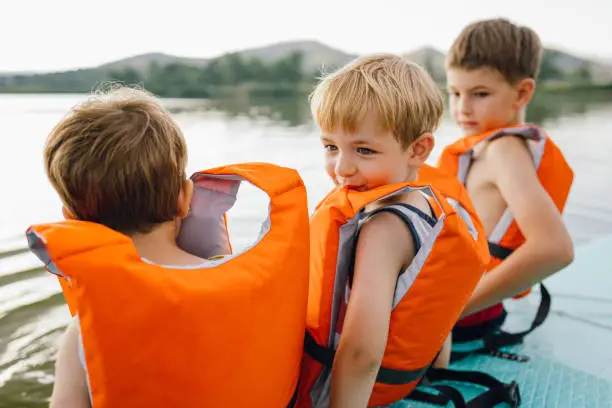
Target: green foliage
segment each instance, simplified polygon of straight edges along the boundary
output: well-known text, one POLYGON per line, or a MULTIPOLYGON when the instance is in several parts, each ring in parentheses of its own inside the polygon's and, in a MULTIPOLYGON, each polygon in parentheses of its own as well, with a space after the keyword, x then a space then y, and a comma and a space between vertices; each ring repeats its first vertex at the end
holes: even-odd
POLYGON ((557 66, 555 62, 555 58, 554 54, 546 50, 543 53, 542 58, 538 80, 544 81, 555 80, 559 80, 563 79, 563 74, 561 70, 557 66))
POLYGON ((445 83, 446 79, 446 73, 443 66, 438 66, 435 62, 430 54, 427 54, 424 58, 423 63, 422 61, 423 66, 426 70, 429 73, 436 83, 445 83))
POLYGON ((571 76, 574 82, 579 83, 587 83, 587 84, 592 82, 592 75, 590 70, 587 64, 584 64, 573 72, 571 76))
POLYGON ((140 73, 136 70, 132 68, 128 68, 118 71, 110 71, 110 77, 116 80, 121 81, 127 83, 140 83, 142 80, 140 73))
MULTIPOLYGON (((41 75, 0 77, 0 92, 63 92, 80 93, 89 92, 102 83, 108 81, 117 81, 129 84, 136 84, 162 97, 187 98, 205 98, 226 97, 237 94, 261 97, 290 96, 308 92, 311 88, 320 72, 308 72, 304 70, 304 55, 300 52, 293 52, 278 60, 266 61, 256 58, 248 58, 239 53, 231 53, 210 61, 205 66, 195 66, 177 63, 161 64, 154 62, 145 68, 131 67, 113 70, 104 67, 41 75)), ((564 68, 567 63, 567 59, 572 57, 554 50, 546 49, 543 54, 538 82, 547 87, 601 87, 601 84, 593 84, 590 65, 586 61, 581 65, 571 62, 579 68, 564 68)), ((422 63, 436 81, 442 86, 445 81, 444 66, 430 54, 426 54, 422 63)), ((325 71, 329 73, 329 66, 325 71)))
POLYGON ((181 98, 186 97, 209 97, 238 92, 253 92, 259 94, 291 94, 302 88, 313 80, 315 76, 304 73, 303 67, 303 57, 301 53, 295 52, 279 60, 268 62, 253 58, 247 59, 236 53, 228 54, 213 60, 204 67, 197 67, 181 64, 160 65, 154 62, 143 72, 130 68, 106 71, 102 69, 93 69, 43 75, 11 77, 0 81, 0 92, 89 92, 101 83, 107 81, 116 81, 128 84, 137 84, 160 96, 181 98))

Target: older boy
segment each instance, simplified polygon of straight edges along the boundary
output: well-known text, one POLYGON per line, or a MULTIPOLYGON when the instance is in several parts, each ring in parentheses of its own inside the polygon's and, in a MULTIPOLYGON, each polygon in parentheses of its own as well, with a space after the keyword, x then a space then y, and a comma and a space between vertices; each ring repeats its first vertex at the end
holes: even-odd
MULTIPOLYGON (((452 116, 463 132, 463 138, 444 149, 438 164, 441 169, 454 175, 465 185, 486 230, 493 259, 489 271, 478 285, 453 333, 454 340, 468 340, 485 336, 499 327, 504 322, 505 314, 501 301, 524 294, 534 285, 568 265, 573 260, 573 244, 561 216, 574 175, 559 150, 541 128, 523 123, 524 112, 534 92, 542 51, 541 43, 536 33, 529 28, 516 25, 502 18, 475 22, 467 26, 455 40, 447 57, 447 82, 452 116)), ((541 320, 547 309, 543 308, 539 316, 541 320)), ((519 339, 505 339, 509 344, 519 339)))

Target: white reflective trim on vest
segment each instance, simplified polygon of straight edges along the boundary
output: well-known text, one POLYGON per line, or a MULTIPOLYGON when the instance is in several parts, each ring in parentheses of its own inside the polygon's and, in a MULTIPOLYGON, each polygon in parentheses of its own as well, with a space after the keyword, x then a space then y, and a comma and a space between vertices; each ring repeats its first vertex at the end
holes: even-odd
POLYGON ((78 314, 75 315, 75 320, 77 324, 78 330, 78 336, 77 353, 79 361, 84 371, 85 375, 89 398, 91 404, 92 398, 91 389, 89 375, 85 358, 84 348, 81 329, 80 322, 78 314))
POLYGON ((487 240, 492 243, 499 244, 501 240, 506 233, 510 226, 514 220, 514 218, 512 214, 508 208, 506 208, 487 240))
POLYGON ((317 379, 312 388, 310 393, 311 401, 311 408, 329 408, 330 404, 331 378, 331 368, 323 366, 321 372, 317 379))
POLYGON ((151 265, 154 265, 169 269, 190 270, 200 269, 212 267, 219 265, 223 259, 219 258, 220 259, 207 260, 201 263, 192 265, 178 265, 162 264, 158 264, 146 258, 142 257, 141 256, 141 260, 151 265))
MULTIPOLYGON (((502 129, 491 134, 460 155, 458 159, 458 168, 457 177, 461 183, 465 185, 468 171, 472 161, 473 150, 478 145, 492 139, 506 135, 515 135, 520 136, 527 140, 542 141, 546 138, 544 133, 537 127, 531 126, 526 126, 522 127, 502 129)), ((538 168, 540 159, 543 152, 543 145, 539 157, 533 151, 534 161, 536 164, 536 168, 538 168)), ((538 143, 538 145, 542 145, 545 143, 538 143)))
POLYGON ((461 183, 465 185, 468 171, 472 161, 473 149, 470 149, 459 156, 458 163, 458 170, 457 177, 461 183))
POLYGON ((532 152, 535 168, 539 169, 541 163, 545 148, 546 143, 548 142, 548 138, 547 134, 543 131, 539 131, 539 141, 537 140, 535 151, 532 152))
MULTIPOLYGON (((530 126, 523 126, 525 127, 502 129, 493 133, 459 156, 458 170, 457 177, 462 184, 466 185, 467 174, 472 161, 473 150, 477 145, 492 139, 506 135, 515 135, 520 136, 527 140, 537 141, 535 149, 529 149, 533 160, 536 171, 540 166, 548 136, 538 127, 530 126)), ((488 241, 494 243, 498 244, 506 233, 514 219, 512 214, 507 207, 488 237, 488 241)), ((460 211, 457 212, 464 218, 460 211)))
MULTIPOLYGON (((200 174, 193 179, 194 185, 194 192, 191 204, 190 214, 183 220, 178 238, 176 243, 184 250, 202 258, 209 258, 220 255, 226 255, 222 258, 213 260, 208 264, 197 266, 206 268, 220 265, 241 254, 230 254, 229 243, 224 217, 225 213, 230 210, 235 203, 241 182, 249 181, 238 175, 222 175, 200 174)), ((271 226, 271 204, 268 208, 268 215, 261 226, 257 239, 240 253, 244 253, 259 243, 270 230, 271 226)))
MULTIPOLYGON (((323 366, 320 373, 312 387, 310 392, 311 402, 310 408, 329 408, 330 402, 331 378, 331 368, 323 366)), ((334 332, 333 341, 329 343, 334 349, 338 348, 341 336, 337 333, 334 332)))
MULTIPOLYGON (((331 368, 323 366, 322 370, 310 391, 311 403, 311 408, 329 408, 330 404, 331 378, 331 368)), ((336 349, 338 348, 341 336, 337 333, 334 332, 333 341, 329 343, 336 349)))
POLYGON ((394 309, 401 301, 417 278, 430 254, 434 244, 444 224, 446 216, 442 215, 433 227, 419 215, 404 207, 391 205, 390 207, 402 212, 412 223, 414 227, 421 245, 410 264, 398 278, 392 305, 394 309))
POLYGON ((363 213, 359 213, 350 219, 340 228, 339 237, 338 256, 336 266, 336 274, 335 274, 330 321, 330 331, 328 334, 328 344, 334 344, 336 330, 341 303, 344 299, 346 291, 349 272, 352 267, 351 263, 354 250, 356 244, 355 237, 358 225, 363 213))
MULTIPOLYGON (((537 128, 529 127, 527 128, 520 128, 524 131, 516 133, 516 134, 521 136, 528 140, 533 140, 537 142, 535 149, 529 149, 533 160, 536 171, 538 170, 541 163, 546 144, 548 139, 544 132, 540 132, 537 128), (531 130, 531 133, 526 131, 531 130)), ((488 238, 488 241, 492 243, 499 244, 513 222, 514 218, 510 210, 506 208, 503 213, 498 222, 493 229, 488 238)))
POLYGON ((447 200, 452 207, 454 208, 457 213, 465 223, 470 233, 476 242, 478 238, 478 232, 474 225, 473 221, 466 209, 456 200, 447 196, 447 200))
POLYGON ((417 191, 418 191, 424 195, 434 199, 434 200, 442 212, 442 206, 435 195, 430 187, 425 186, 423 187, 406 187, 384 197, 377 201, 380 201, 396 195, 417 191))
POLYGON ((190 206, 190 213, 182 222, 181 229, 176 242, 181 248, 190 253, 206 259, 218 255, 230 253, 229 243, 223 215, 234 206, 241 180, 225 180, 213 178, 206 175, 194 179, 194 191, 190 206))
POLYGON ((29 247, 32 252, 44 265, 48 271, 54 274, 64 278, 70 283, 70 279, 63 274, 55 264, 52 259, 48 251, 44 237, 40 235, 34 230, 31 228, 26 231, 26 235, 29 247))

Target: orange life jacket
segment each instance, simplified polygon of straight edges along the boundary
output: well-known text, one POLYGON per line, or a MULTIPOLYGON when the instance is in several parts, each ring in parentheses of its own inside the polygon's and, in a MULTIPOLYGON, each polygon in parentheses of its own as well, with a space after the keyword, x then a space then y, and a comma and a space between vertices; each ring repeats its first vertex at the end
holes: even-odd
POLYGON ((434 186, 436 190, 446 198, 456 211, 465 212, 461 215, 465 218, 469 217, 475 225, 484 230, 482 223, 476 212, 472 202, 465 187, 454 175, 450 175, 435 167, 423 164, 418 173, 418 182, 424 184, 434 186))
POLYGON ((78 315, 93 408, 120 407, 286 407, 294 403, 304 338, 308 289, 309 225, 306 191, 297 171, 272 165, 254 163, 222 167, 197 173, 192 176, 195 188, 190 215, 184 221, 178 241, 183 248, 201 257, 229 253, 229 243, 224 214, 233 205, 240 182, 248 181, 266 192, 270 198, 269 215, 255 244, 242 253, 223 257, 206 267, 185 268, 160 266, 142 261, 129 237, 99 224, 81 221, 68 221, 31 227, 27 232, 30 248, 45 264, 48 270, 61 278, 65 295, 71 300, 72 313, 78 315))
MULTIPOLYGON (((560 212, 564 209, 574 177, 573 172, 559 149, 545 132, 541 128, 531 125, 526 125, 493 130, 486 133, 463 138, 445 148, 442 153, 437 167, 450 175, 456 176, 461 183, 465 184, 472 158, 473 150, 477 145, 505 135, 516 135, 534 143, 529 145, 539 180, 554 202, 560 212)), ((524 243, 525 239, 520 230, 510 211, 507 208, 488 238, 492 257, 488 270, 492 270, 501 263, 504 258, 524 243)), ((500 304, 463 319, 459 324, 476 324, 501 313, 502 306, 500 304)), ((517 298, 527 295, 530 290, 516 296, 517 298)))
POLYGON ((298 396, 298 407, 327 407, 329 403, 330 372, 335 350, 339 343, 344 311, 348 301, 355 248, 361 222, 381 211, 391 211, 401 216, 411 228, 417 252, 410 266, 399 275, 394 298, 388 340, 381 367, 368 406, 388 404, 400 400, 412 390, 435 358, 488 264, 489 258, 484 230, 480 224, 473 224, 469 216, 464 218, 438 193, 428 186, 415 183, 403 183, 381 187, 365 192, 343 189, 335 189, 318 205, 311 219, 311 236, 310 281, 306 343, 298 396), (418 188, 433 198, 437 220, 427 221, 415 211, 408 211, 402 204, 390 205, 366 214, 364 206, 391 195, 408 192, 418 188))

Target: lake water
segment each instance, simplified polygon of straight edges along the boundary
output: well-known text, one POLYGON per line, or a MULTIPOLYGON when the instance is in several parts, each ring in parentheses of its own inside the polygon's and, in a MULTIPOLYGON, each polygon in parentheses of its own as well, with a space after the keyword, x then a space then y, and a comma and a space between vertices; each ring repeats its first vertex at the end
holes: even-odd
MULTIPOLYGON (((56 280, 43 271, 31 254, 18 250, 25 246, 24 231, 30 224, 61 220, 60 202, 46 180, 42 163, 42 146, 50 130, 70 107, 82 99, 83 95, 0 95, 0 183, 2 194, 0 202, 0 267, 0 407, 45 407, 53 382, 53 363, 57 341, 70 318, 56 280)), ((308 188, 310 209, 314 207, 332 185, 322 169, 322 150, 304 99, 252 100, 241 98, 223 101, 171 100, 164 101, 184 131, 189 147, 188 173, 227 163, 249 161, 266 161, 298 169, 308 188)), ((538 95, 528 112, 529 120, 544 126, 563 151, 575 172, 575 180, 565 213, 565 219, 574 241, 580 245, 612 232, 612 160, 612 93, 594 93, 585 95, 538 95)), ((238 248, 246 245, 254 238, 264 217, 266 203, 261 193, 245 187, 236 206, 229 215, 231 237, 238 248)), ((457 130, 447 116, 436 134, 437 146, 429 162, 434 163, 443 146, 458 136, 457 130)), ((571 287, 566 291, 581 296, 581 287, 571 287)), ((612 287, 612 277, 601 285, 612 287)))

